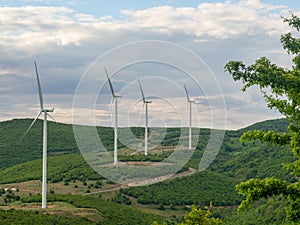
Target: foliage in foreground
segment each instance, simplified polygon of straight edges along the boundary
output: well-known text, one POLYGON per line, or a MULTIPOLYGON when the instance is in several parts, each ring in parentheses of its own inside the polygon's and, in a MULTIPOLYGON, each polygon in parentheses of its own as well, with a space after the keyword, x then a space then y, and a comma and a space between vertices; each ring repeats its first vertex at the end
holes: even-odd
POLYGON ((254 225, 258 224, 279 225, 286 225, 293 224, 286 221, 285 209, 287 205, 287 201, 279 197, 274 198, 262 199, 257 201, 251 205, 245 210, 241 212, 237 212, 236 210, 225 209, 226 217, 222 219, 226 225, 254 225))
MULTIPOLYGON (((206 209, 202 209, 194 205, 193 205, 190 212, 185 215, 184 221, 177 225, 180 225, 221 225, 224 223, 218 218, 211 217, 211 215, 210 211, 212 205, 211 204, 210 208, 206 207, 204 208, 206 209)), ((157 222, 155 222, 151 225, 159 225, 159 223, 157 222)), ((164 223, 160 225, 167 225, 167 223, 164 223)))
MULTIPOLYGON (((300 171, 300 38, 294 38, 290 32, 281 36, 281 42, 285 50, 294 56, 293 61, 293 67, 291 70, 282 68, 272 63, 265 57, 258 59, 254 64, 247 67, 241 61, 231 61, 224 68, 233 76, 234 80, 241 80, 244 84, 243 91, 254 85, 258 85, 262 92, 269 108, 276 109, 287 118, 290 123, 287 133, 280 133, 273 131, 264 131, 258 130, 244 133, 240 140, 259 140, 267 142, 271 144, 280 146, 289 145, 295 159, 293 163, 287 164, 286 168, 291 171, 295 178, 294 182, 290 182, 278 178, 254 179, 242 183, 237 186, 238 191, 246 197, 239 208, 242 209, 258 199, 282 195, 289 203, 287 209, 287 220, 299 223, 300 219, 300 183, 299 179, 300 171)), ((290 19, 283 19, 286 22, 299 33, 300 29, 300 18, 293 14, 290 19)))

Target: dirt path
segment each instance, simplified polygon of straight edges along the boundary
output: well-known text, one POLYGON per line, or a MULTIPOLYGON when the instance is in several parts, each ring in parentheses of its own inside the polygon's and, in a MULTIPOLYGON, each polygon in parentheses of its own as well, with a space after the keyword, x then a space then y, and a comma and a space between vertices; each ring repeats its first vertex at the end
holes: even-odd
POLYGON ((139 181, 133 182, 126 184, 121 184, 117 187, 109 188, 111 189, 101 190, 96 192, 86 193, 83 195, 89 195, 102 193, 116 191, 127 188, 136 186, 140 186, 154 183, 168 179, 172 179, 180 177, 188 176, 194 174, 196 171, 196 169, 190 167, 188 171, 184 171, 184 172, 172 175, 161 176, 156 178, 139 181))

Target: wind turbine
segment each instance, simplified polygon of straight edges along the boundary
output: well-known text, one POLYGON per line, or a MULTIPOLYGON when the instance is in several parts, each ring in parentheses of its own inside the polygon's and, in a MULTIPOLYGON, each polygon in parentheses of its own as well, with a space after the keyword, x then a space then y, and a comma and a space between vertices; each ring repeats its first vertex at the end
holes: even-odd
POLYGON ((118 144, 117 146, 118 136, 118 112, 117 101, 120 96, 122 95, 115 93, 113 88, 112 83, 108 75, 106 68, 104 68, 109 84, 111 91, 113 99, 114 102, 115 100, 115 116, 114 133, 114 165, 118 164, 117 163, 117 152, 118 144))
POLYGON ((148 155, 148 104, 153 102, 149 100, 148 100, 145 98, 141 83, 140 79, 138 79, 140 90, 141 92, 144 105, 146 105, 145 110, 146 117, 145 124, 145 155, 148 155))
POLYGON ((54 108, 50 109, 48 109, 44 108, 43 102, 43 98, 40 81, 39 78, 37 66, 36 62, 34 60, 35 69, 36 73, 38 90, 40 103, 40 110, 36 117, 23 136, 24 137, 29 131, 41 114, 44 113, 43 133, 43 159, 42 178, 42 207, 43 209, 47 208, 46 195, 47 197, 47 115, 54 120, 52 116, 47 113, 55 111, 54 110, 54 108))
POLYGON ((184 87, 186 94, 187 99, 189 106, 189 150, 193 149, 192 148, 192 103, 196 102, 195 101, 190 99, 187 89, 185 84, 184 83, 184 87))

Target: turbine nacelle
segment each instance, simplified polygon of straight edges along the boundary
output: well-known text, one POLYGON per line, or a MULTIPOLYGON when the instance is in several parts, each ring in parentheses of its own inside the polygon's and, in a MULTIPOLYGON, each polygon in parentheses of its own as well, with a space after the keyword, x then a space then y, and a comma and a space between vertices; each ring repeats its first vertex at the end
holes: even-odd
POLYGON ((184 87, 186 94, 187 101, 190 103, 195 103, 195 100, 192 100, 189 96, 189 94, 185 84, 184 83, 184 87))
POLYGON ((138 79, 139 87, 142 95, 143 103, 145 104, 152 103, 152 101, 147 99, 146 98, 143 91, 141 82, 139 78, 138 79))
POLYGON ((107 71, 106 68, 104 68, 106 76, 107 76, 107 79, 109 83, 109 85, 113 98, 122 97, 122 95, 118 93, 115 93, 112 83, 110 79, 107 71))
POLYGON ((113 96, 114 98, 121 97, 123 96, 120 94, 115 93, 113 96))
POLYGON ((49 109, 42 108, 44 109, 41 109, 42 112, 53 112, 54 111, 54 107, 53 107, 49 109))

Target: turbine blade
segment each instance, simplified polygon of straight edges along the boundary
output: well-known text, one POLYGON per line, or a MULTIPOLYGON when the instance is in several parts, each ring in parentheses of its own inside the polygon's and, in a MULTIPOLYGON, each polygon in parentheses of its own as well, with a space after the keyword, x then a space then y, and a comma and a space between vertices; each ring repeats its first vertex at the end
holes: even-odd
POLYGON ((36 61, 34 61, 35 68, 36 72, 37 80, 38 90, 39 94, 40 104, 41 109, 43 109, 43 98, 42 93, 41 86, 39 78, 37 66, 36 61))
POLYGON ((140 79, 138 77, 138 81, 140 89, 142 96, 144 104, 145 104, 146 101, 142 87, 140 79))
POLYGON ((112 95, 111 101, 111 105, 114 103, 115 99, 114 95, 113 97, 112 95))
POLYGON ((104 69, 106 74, 109 84, 111 91, 113 97, 115 97, 115 94, 112 83, 108 75, 108 73, 105 67, 104 69))
POLYGON ((37 115, 33 121, 24 134, 21 138, 20 140, 22 140, 27 134, 36 121, 39 117, 41 115, 42 111, 40 111, 37 115))
POLYGON ((47 115, 56 123, 58 122, 53 118, 55 117, 52 117, 48 112, 47 115))
POLYGON ((187 101, 190 102, 190 100, 189 96, 185 83, 184 84, 184 88, 186 93, 187 101))
POLYGON ((140 111, 139 113, 138 120, 139 121, 140 121, 144 110, 144 105, 146 104, 143 104, 143 106, 140 111))

